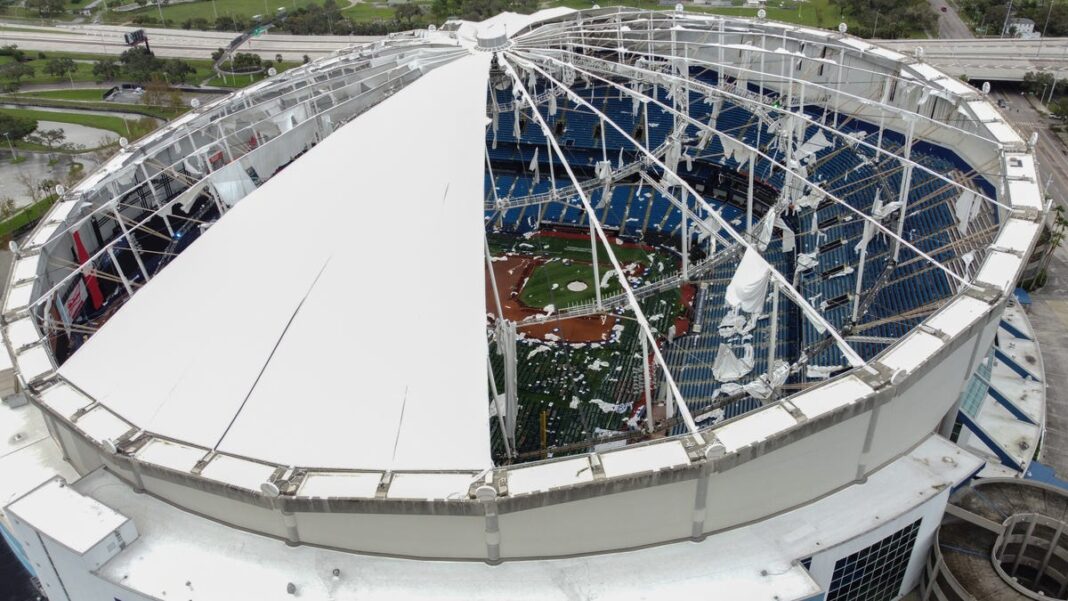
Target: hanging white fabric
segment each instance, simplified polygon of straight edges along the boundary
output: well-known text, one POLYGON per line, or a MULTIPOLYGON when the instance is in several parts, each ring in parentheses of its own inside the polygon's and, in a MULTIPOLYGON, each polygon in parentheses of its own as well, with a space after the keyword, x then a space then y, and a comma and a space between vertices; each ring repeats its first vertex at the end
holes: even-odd
POLYGON ((975 193, 970 190, 966 190, 959 196, 955 202, 955 213, 958 223, 958 229, 961 234, 966 234, 970 223, 978 213, 979 206, 975 193))
POLYGON ((821 129, 813 134, 812 138, 808 138, 797 150, 795 157, 800 161, 812 158, 824 148, 829 148, 834 145, 823 134, 823 130, 821 129))
POLYGON ((771 269, 754 248, 750 247, 746 251, 726 290, 725 299, 729 306, 739 308, 749 313, 757 313, 763 310, 768 286, 771 275, 771 269))
POLYGON ((533 180, 533 185, 537 185, 540 181, 540 170, 539 155, 540 147, 536 147, 535 152, 531 161, 529 165, 528 170, 533 171, 534 175, 533 180))
POLYGON ((812 379, 827 379, 835 372, 844 369, 844 366, 832 365, 827 366, 815 365, 808 365, 806 368, 806 377, 812 379))
POLYGON ((820 263, 817 257, 818 253, 817 251, 807 253, 800 253, 797 257, 795 271, 800 272, 815 268, 820 263))
POLYGON ((782 218, 776 218, 774 223, 776 227, 782 230, 782 252, 794 252, 795 248, 795 233, 785 222, 782 218))
POLYGON ((811 189, 805 194, 796 200, 796 206, 799 208, 817 208, 824 197, 823 193, 819 190, 814 188, 811 189))
POLYGON ((737 307, 732 307, 724 316, 719 323, 718 330, 719 335, 724 338, 729 338, 742 331, 746 327, 747 319, 740 312, 737 307))
POLYGON ((723 382, 728 382, 736 380, 751 372, 754 364, 753 357, 753 346, 749 344, 744 345, 744 353, 742 358, 738 358, 728 344, 720 343, 712 369, 713 375, 716 380, 723 382))
POLYGON ((757 234, 756 244, 760 251, 766 250, 772 238, 777 217, 774 208, 769 214, 765 216, 763 221, 757 234))
POLYGON ((902 207, 902 201, 894 201, 879 207, 873 211, 873 217, 881 222, 882 221, 902 207))
MULTIPOLYGON (((871 220, 865 220, 861 239, 854 248, 855 252, 859 254, 866 249, 868 244, 874 235, 875 229, 874 225, 871 220)), ((872 208, 873 215, 878 215, 882 210, 883 205, 881 199, 881 189, 877 188, 872 208)))

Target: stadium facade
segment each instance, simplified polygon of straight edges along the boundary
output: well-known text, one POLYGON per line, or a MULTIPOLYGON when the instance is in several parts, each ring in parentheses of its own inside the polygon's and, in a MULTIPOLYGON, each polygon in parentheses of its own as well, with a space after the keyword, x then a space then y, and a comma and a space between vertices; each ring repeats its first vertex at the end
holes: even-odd
MULTIPOLYGON (((52 599, 393 598, 653 598, 692 592, 729 599, 896 599, 922 581, 935 598, 964 598, 942 559, 926 563, 946 508, 983 528, 995 522, 948 502, 978 475, 1008 477, 1025 471, 1032 453, 1007 453, 982 418, 999 407, 1035 427, 1012 430, 1037 447, 1044 409, 1012 402, 1042 374, 1016 385, 991 375, 1016 364, 1004 333, 1030 341, 1012 293, 1046 217, 1032 149, 982 93, 912 57, 846 35, 765 21, 629 9, 553 10, 401 34, 309 63, 193 111, 123 150, 63 197, 16 252, 3 306, 4 336, 19 391, 0 411, 8 448, 0 458, 4 536, 52 599)), ((1013 528, 1034 522, 1012 517, 996 557, 1022 556, 1013 528)), ((1033 588, 1048 591, 1061 572, 1034 565, 1033 588)))

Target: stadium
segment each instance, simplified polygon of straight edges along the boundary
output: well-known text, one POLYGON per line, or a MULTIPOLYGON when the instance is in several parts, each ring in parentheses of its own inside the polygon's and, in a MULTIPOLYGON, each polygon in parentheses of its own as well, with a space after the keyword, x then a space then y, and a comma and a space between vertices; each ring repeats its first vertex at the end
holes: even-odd
POLYGON ((688 13, 673 11, 556 9, 413 31, 336 53, 206 104, 131 145, 69 191, 20 247, 4 300, 4 336, 19 382, 54 448, 30 462, 56 477, 6 493, 9 539, 55 598, 194 598, 383 597, 440 586, 440 595, 473 598, 642 598, 703 590, 732 599, 895 599, 917 586, 951 494, 990 466, 960 440, 958 411, 988 357, 1046 214, 1031 148, 980 91, 922 62, 848 35, 767 21, 688 13))

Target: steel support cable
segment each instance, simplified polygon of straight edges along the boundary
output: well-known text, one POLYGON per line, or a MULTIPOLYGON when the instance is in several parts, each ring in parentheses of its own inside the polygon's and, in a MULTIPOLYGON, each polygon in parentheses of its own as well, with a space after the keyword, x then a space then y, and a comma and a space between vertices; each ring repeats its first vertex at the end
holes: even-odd
MULTIPOLYGON (((194 129, 182 132, 178 139, 187 138, 194 144, 193 150, 171 164, 171 168, 185 161, 188 156, 193 156, 216 145, 220 142, 220 137, 204 133, 210 127, 219 127, 224 119, 236 120, 239 115, 256 110, 262 104, 284 97, 284 95, 265 99, 261 102, 248 107, 243 107, 232 112, 226 112, 226 104, 214 109, 220 113, 204 112, 199 116, 209 116, 205 122, 194 129), (209 141, 198 146, 193 141, 193 134, 207 135, 209 141), (217 119, 210 118, 217 115, 217 119)), ((109 205, 110 201, 102 203, 90 212, 64 228, 53 233, 51 240, 78 228, 100 212, 105 211, 109 205)), ((253 128, 266 122, 271 121, 271 117, 265 117, 229 134, 223 132, 223 138, 228 138, 250 130, 254 132, 253 128)), ((352 97, 323 111, 317 110, 293 129, 319 117, 323 113, 358 99, 358 97, 352 97)), ((310 104, 337 90, 329 90, 312 95, 288 108, 292 108, 305 104, 310 104)), ((409 64, 405 63, 361 79, 350 82, 345 87, 357 85, 366 80, 382 73, 389 73, 409 64)), ((112 195, 112 200, 130 193, 147 184, 149 180, 142 180, 116 196, 112 195)), ((167 145, 150 156, 143 148, 138 148, 134 152, 143 152, 146 156, 146 161, 161 162, 155 161, 155 157, 171 146, 167 145)), ((178 132, 178 125, 170 124, 165 128, 154 132, 154 136, 159 137, 168 131, 172 132, 178 132)), ((108 175, 115 181, 121 171, 136 167, 136 163, 128 163, 119 170, 108 175)), ((300 88, 296 88, 287 94, 294 94, 311 89, 312 85, 300 88)), ((198 184, 205 181, 211 174, 207 172, 202 178, 195 180, 198 184)), ((391 79, 374 89, 378 89, 395 80, 391 79)), ((234 163, 245 154, 234 158, 234 163)))
MULTIPOLYGON (((797 178, 806 184, 822 191, 823 195, 871 224, 882 232, 938 267, 959 283, 969 288, 975 287, 962 278, 929 255, 902 238, 879 222, 835 195, 823 190, 819 185, 755 147, 741 140, 734 140, 770 163, 797 178)), ((664 110, 682 118, 699 129, 722 135, 722 132, 673 108, 646 94, 632 90, 595 74, 587 73, 588 75, 615 87, 626 93, 639 98, 641 102, 652 103, 664 110)), ((585 102, 577 93, 567 89, 568 94, 600 115, 605 116, 599 110, 585 102)), ((561 87, 566 87, 536 65, 536 61, 532 61, 530 66, 561 87)), ((702 202, 706 210, 712 211, 702 196, 698 194, 683 181, 683 185, 702 202)), ((582 69, 545 55, 543 58, 579 71, 582 69)), ((737 232, 722 220, 718 213, 714 213, 720 223, 737 237, 737 232)), ((637 144, 631 137, 612 121, 613 126, 633 144, 637 144)), ((665 167, 654 157, 649 157, 662 168, 665 167)), ((787 286, 792 289, 788 281, 787 286)), ((681 181, 683 180, 673 173, 681 181)))
MULTIPOLYGON (((843 64, 836 60, 820 57, 813 57, 786 52, 779 52, 750 44, 725 44, 721 42, 697 42, 682 40, 677 40, 673 43, 688 46, 692 45, 700 49, 714 49, 766 53, 778 56, 790 56, 865 74, 872 77, 864 81, 850 77, 827 81, 840 86, 844 83, 874 83, 888 81, 913 86, 923 82, 893 74, 865 69, 858 66, 843 64)), ((670 29, 633 29, 627 33, 635 36, 627 40, 637 45, 668 44, 671 40, 659 39, 654 40, 647 36, 654 31, 661 33, 668 31, 695 33, 706 35, 742 35, 759 36, 765 39, 785 40, 785 32, 778 35, 762 31, 724 31, 708 29, 689 29, 677 24, 677 17, 672 17, 670 29), (646 34, 644 38, 636 36, 646 34)), ((693 59, 702 64, 715 66, 720 74, 724 68, 742 72, 755 73, 782 79, 781 75, 760 72, 738 65, 697 59, 693 59)), ((835 50, 849 52, 858 56, 863 56, 863 52, 854 47, 831 43, 832 38, 821 40, 800 40, 796 38, 788 38, 801 43, 819 44, 835 50)), ((936 125, 956 130, 961 134, 978 137, 987 142, 997 142, 974 133, 951 126, 935 119, 917 115, 919 117, 936 125)), ((864 101, 865 97, 855 96, 836 88, 814 82, 805 82, 811 85, 829 91, 836 95, 864 101)), ((587 47, 612 52, 618 52, 619 48, 588 46, 582 43, 576 44, 569 40, 556 42, 560 45, 587 47)), ((528 48, 523 42, 538 40, 533 37, 518 36, 515 40, 515 47, 520 48, 528 48)), ((546 31, 546 37, 565 35, 574 35, 569 29, 546 31)), ((905 109, 887 105, 888 110, 905 114, 915 114, 905 109)), ((605 31, 580 29, 576 32, 580 35, 598 33, 602 35, 605 31)), ((651 20, 642 18, 627 22, 636 24, 648 24, 651 20)), ((643 54, 650 56, 665 57, 644 52, 632 50, 628 48, 626 52, 643 54)), ((606 23, 606 27, 618 27, 613 23, 606 23)))
MULTIPOLYGON (((699 432, 687 405, 660 351, 656 339, 653 335, 649 324, 626 278, 624 269, 618 260, 585 192, 581 188, 570 164, 551 133, 551 129, 541 115, 506 54, 500 55, 500 63, 512 78, 513 84, 531 107, 535 118, 545 133, 550 146, 561 161, 563 167, 575 186, 589 220, 606 251, 616 273, 616 277, 628 297, 631 306, 642 333, 650 343, 656 359, 664 369, 665 380, 673 395, 678 400, 677 405, 689 430, 699 444, 704 444, 704 439, 699 432)), ((651 406, 651 399, 647 399, 647 403, 651 406)))
MULTIPOLYGON (((647 77, 666 78, 681 81, 687 86, 731 100, 738 104, 758 107, 763 111, 778 111, 784 115, 789 114, 805 122, 807 127, 814 126, 850 144, 856 144, 872 150, 878 155, 884 155, 889 159, 908 164, 963 191, 972 192, 978 197, 1009 211, 1013 208, 978 191, 963 185, 914 160, 905 158, 863 139, 852 137, 805 114, 803 110, 797 112, 776 108, 742 95, 733 93, 697 80, 607 60, 566 50, 532 49, 527 51, 541 53, 564 53, 583 61, 595 61, 610 66, 603 71, 613 74, 619 74, 617 69, 630 69, 647 77)), ((991 140, 908 110, 883 104, 879 101, 842 92, 838 94, 848 96, 863 104, 880 103, 880 110, 887 109, 900 113, 902 120, 914 119, 961 134, 973 136, 986 143, 1000 144, 991 140)), ((780 84, 791 85, 798 79, 749 70, 766 78, 775 78, 780 84)), ((719 66, 723 68, 721 64, 688 57, 676 57, 692 62, 719 66)), ((592 74, 575 66, 574 62, 556 61, 592 76, 592 74)), ((663 55, 646 53, 645 55, 661 58, 673 58, 663 55)), ((599 50, 610 51, 608 47, 586 46, 599 50)), ((990 175, 1000 177, 1001 173, 978 173, 984 176, 990 175)), ((805 85, 819 85, 805 81, 805 85)), ((630 51, 640 55, 640 51, 630 51)), ((805 60, 820 60, 809 58, 805 60)))
POLYGON ((769 272, 772 278, 779 282, 780 286, 810 320, 833 338, 843 355, 852 366, 857 367, 867 365, 862 357, 845 341, 837 330, 817 311, 813 308, 799 291, 744 238, 725 221, 722 216, 711 207, 703 197, 673 171, 667 169, 666 165, 641 146, 617 124, 597 109, 588 104, 585 100, 541 69, 533 62, 527 60, 529 67, 557 86, 561 88, 578 103, 583 104, 598 114, 641 152, 645 153, 649 160, 666 174, 670 174, 708 211, 721 227, 727 231, 735 241, 747 249, 753 249, 757 258, 769 272))

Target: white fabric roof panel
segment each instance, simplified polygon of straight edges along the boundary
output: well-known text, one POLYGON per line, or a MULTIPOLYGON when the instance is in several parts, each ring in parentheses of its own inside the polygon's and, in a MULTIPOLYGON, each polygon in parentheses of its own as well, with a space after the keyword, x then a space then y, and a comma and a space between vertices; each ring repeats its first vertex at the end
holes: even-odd
POLYGON ((61 368, 64 376, 102 403, 148 431, 209 448, 286 465, 329 468, 478 470, 491 466, 487 412, 482 200, 484 183, 485 103, 490 55, 472 54, 428 73, 342 128, 243 200, 137 294, 61 368))

